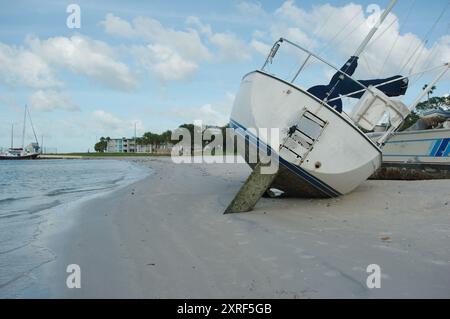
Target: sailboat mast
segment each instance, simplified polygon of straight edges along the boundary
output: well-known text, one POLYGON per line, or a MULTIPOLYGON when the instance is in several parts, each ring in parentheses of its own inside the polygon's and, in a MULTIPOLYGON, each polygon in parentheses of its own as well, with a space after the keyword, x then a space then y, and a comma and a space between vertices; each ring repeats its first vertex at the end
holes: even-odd
POLYGON ((27 109, 27 111, 29 118, 31 126, 35 139, 37 145, 39 146, 38 138, 37 137, 34 127, 31 116, 29 109, 27 109))
MULTIPOLYGON (((353 71, 348 75, 352 75, 357 64, 356 64, 359 57, 366 47, 378 29, 394 6, 398 0, 391 0, 388 6, 384 11, 375 25, 374 25, 351 58, 341 70, 342 71, 347 74, 348 71, 353 69, 353 71)), ((345 75, 341 74, 331 89, 326 93, 326 97, 324 98, 324 102, 328 102, 328 99, 339 85, 341 81, 345 79, 345 75)))
POLYGON ((25 105, 24 116, 23 126, 22 137, 22 149, 24 149, 25 143, 25 135, 26 129, 25 131, 26 123, 27 107, 27 105, 25 105))
POLYGON ((422 98, 428 94, 432 89, 434 85, 438 83, 439 81, 445 74, 450 68, 450 62, 449 62, 444 65, 444 66, 443 70, 433 79, 431 83, 423 89, 421 93, 416 99, 409 107, 410 111, 414 111, 416 107, 420 102, 422 98))
POLYGON ((360 55, 364 50, 372 38, 387 16, 394 6, 396 4, 397 0, 391 0, 391 1, 380 17, 379 20, 370 31, 358 48, 355 53, 354 55, 355 57, 359 57, 360 55))
POLYGON ((14 138, 14 123, 12 123, 11 128, 11 148, 13 148, 14 138))

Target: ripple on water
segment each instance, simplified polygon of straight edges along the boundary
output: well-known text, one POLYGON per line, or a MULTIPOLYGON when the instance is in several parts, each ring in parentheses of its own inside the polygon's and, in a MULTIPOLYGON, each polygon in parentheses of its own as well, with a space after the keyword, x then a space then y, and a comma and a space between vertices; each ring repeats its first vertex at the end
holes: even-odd
POLYGON ((44 160, 40 161, 0 161, 0 168, 0 231, 0 297, 16 297, 36 279, 31 273, 41 266, 56 259, 53 253, 46 248, 38 245, 36 240, 41 232, 39 225, 44 222, 56 212, 61 213, 56 208, 64 204, 89 196, 108 191, 136 180, 141 177, 148 175, 149 170, 125 161, 105 160, 44 160))

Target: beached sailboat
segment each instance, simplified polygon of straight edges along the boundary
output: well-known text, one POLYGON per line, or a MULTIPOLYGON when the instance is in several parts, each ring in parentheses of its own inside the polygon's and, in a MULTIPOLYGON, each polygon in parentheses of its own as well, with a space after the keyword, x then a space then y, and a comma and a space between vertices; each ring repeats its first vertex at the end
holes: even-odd
POLYGON ((247 160, 249 152, 269 149, 273 159, 279 160, 279 170, 273 174, 261 174, 262 163, 248 163, 254 170, 224 213, 242 212, 251 210, 262 195, 271 187, 283 191, 285 196, 318 197, 334 197, 349 193, 368 178, 382 165, 382 148, 385 142, 400 126, 406 117, 433 85, 442 77, 449 67, 448 63, 443 66, 443 70, 409 107, 391 97, 405 94, 408 84, 408 77, 396 76, 387 79, 362 81, 354 79, 352 75, 357 65, 358 58, 390 11, 395 4, 394 0, 382 14, 379 22, 374 26, 351 58, 339 69, 319 56, 295 43, 283 38, 279 39, 273 46, 262 68, 245 75, 235 99, 229 125, 236 129, 238 138, 249 143, 238 143, 238 152, 247 160), (269 73, 264 68, 273 61, 282 44, 303 52, 306 56, 292 80, 286 80, 269 73), (305 89, 294 83, 311 59, 334 69, 335 74, 328 85, 320 85, 305 89), (389 118, 390 128, 375 139, 370 139, 362 130, 371 131, 386 114, 389 118), (271 145, 267 136, 258 136, 253 133, 258 128, 279 128, 280 140, 279 145, 271 145), (342 112, 342 105, 340 99, 345 96, 360 99, 349 116, 342 112))
POLYGON ((27 107, 25 105, 22 138, 22 147, 18 148, 14 148, 14 130, 12 124, 11 135, 11 147, 4 153, 0 153, 0 160, 23 160, 36 159, 39 155, 39 149, 40 149, 36 134, 32 123, 31 116, 27 107), (25 147, 25 139, 26 123, 27 115, 28 115, 33 132, 36 142, 31 144, 27 147, 25 147))

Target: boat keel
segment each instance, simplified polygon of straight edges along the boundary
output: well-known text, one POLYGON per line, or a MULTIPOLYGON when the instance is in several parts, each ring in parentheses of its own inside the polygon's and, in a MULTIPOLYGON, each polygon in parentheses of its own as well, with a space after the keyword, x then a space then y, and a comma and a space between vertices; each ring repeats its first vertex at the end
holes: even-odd
POLYGON ((259 163, 254 167, 253 171, 242 186, 238 192, 225 211, 224 214, 235 213, 239 213, 251 211, 259 200, 274 181, 278 174, 278 172, 273 174, 261 174, 261 168, 263 164, 259 163))

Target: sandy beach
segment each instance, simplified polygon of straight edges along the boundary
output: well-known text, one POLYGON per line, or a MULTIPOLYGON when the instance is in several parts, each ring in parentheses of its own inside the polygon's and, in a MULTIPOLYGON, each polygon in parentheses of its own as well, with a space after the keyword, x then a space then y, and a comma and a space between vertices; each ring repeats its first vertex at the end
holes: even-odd
POLYGON ((93 200, 81 204, 75 209, 68 209, 41 226, 43 235, 40 241, 54 253, 55 259, 33 272, 36 286, 23 296, 78 298, 285 298, 382 298, 450 298, 450 219, 449 198, 450 180, 420 181, 367 181, 351 194, 341 198, 320 200, 300 199, 261 199, 253 213, 222 215, 223 211, 250 172, 246 164, 173 164, 169 157, 135 160, 152 168, 153 173, 145 179, 93 200), (81 289, 68 289, 66 285, 66 268, 68 264, 78 264, 81 269, 81 289), (368 264, 378 264, 381 268, 381 288, 369 289, 366 284, 368 264))

